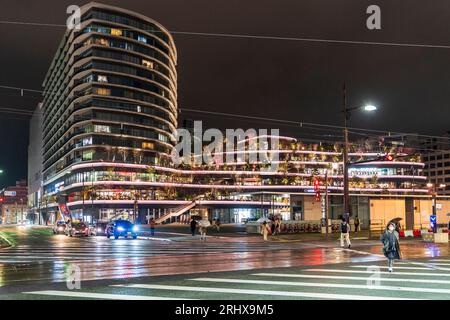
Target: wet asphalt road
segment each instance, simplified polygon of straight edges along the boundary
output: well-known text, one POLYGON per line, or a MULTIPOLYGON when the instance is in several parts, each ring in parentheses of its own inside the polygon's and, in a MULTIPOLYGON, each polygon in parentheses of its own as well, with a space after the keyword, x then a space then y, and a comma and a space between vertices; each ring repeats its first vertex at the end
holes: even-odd
MULTIPOLYGON (((363 239, 354 240, 352 249, 340 248, 336 239, 326 241, 321 238, 305 240, 301 238, 292 241, 274 238, 269 242, 264 242, 258 237, 235 236, 227 237, 213 235, 204 242, 195 237, 174 232, 161 233, 154 238, 142 237, 135 240, 129 239, 114 240, 104 237, 72 238, 61 235, 53 235, 49 229, 36 227, 20 228, 0 228, 0 234, 12 243, 12 247, 0 249, 0 299, 7 299, 19 293, 66 286, 68 268, 75 266, 81 271, 81 280, 84 286, 110 286, 114 284, 124 285, 138 279, 146 279, 146 283, 161 279, 180 279, 184 276, 218 273, 224 273, 240 270, 245 273, 257 270, 268 272, 282 268, 286 270, 309 267, 330 267, 335 265, 375 263, 383 265, 384 261, 378 241, 363 239)), ((449 257, 449 245, 428 244, 414 240, 402 240, 403 257, 410 262, 449 257)))

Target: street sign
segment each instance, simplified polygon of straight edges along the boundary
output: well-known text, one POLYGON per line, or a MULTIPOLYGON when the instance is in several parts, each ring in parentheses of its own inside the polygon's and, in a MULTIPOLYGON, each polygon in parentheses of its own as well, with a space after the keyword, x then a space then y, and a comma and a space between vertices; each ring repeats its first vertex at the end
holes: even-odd
POLYGON ((4 196, 11 197, 15 197, 16 195, 16 191, 4 191, 4 196))
POLYGON ((430 227, 433 231, 435 233, 437 228, 437 224, 436 215, 431 215, 430 218, 430 227))

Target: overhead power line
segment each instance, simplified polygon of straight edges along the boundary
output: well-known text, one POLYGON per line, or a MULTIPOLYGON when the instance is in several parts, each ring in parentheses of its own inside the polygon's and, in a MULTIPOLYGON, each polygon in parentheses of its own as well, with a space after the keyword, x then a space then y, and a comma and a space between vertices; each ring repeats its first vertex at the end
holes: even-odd
MULTIPOLYGON (((194 32, 190 31, 183 31, 169 30, 169 33, 176 35, 185 35, 194 36, 213 37, 247 39, 273 40, 282 41, 295 41, 302 42, 323 43, 342 44, 359 45, 382 46, 416 48, 450 49, 450 45, 440 44, 412 43, 388 42, 376 42, 366 41, 350 40, 328 39, 319 38, 297 37, 276 36, 258 35, 223 33, 194 32)), ((19 25, 29 26, 48 27, 66 28, 67 26, 63 24, 56 24, 35 22, 17 21, 0 20, 0 24, 19 25)), ((163 31, 151 30, 142 30, 152 33, 162 32, 163 31)), ((122 28, 122 30, 136 30, 134 29, 130 29, 122 28)))

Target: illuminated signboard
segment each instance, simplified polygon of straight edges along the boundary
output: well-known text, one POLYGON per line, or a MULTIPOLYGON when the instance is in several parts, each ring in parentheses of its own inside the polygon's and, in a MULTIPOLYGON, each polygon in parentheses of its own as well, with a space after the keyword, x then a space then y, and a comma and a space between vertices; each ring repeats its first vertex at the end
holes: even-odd
POLYGON ((380 176, 394 174, 396 174, 391 170, 390 170, 383 168, 349 168, 349 176, 366 176, 364 177, 380 176))
POLYGON ((5 191, 4 194, 4 196, 8 197, 12 197, 16 196, 16 191, 5 191))

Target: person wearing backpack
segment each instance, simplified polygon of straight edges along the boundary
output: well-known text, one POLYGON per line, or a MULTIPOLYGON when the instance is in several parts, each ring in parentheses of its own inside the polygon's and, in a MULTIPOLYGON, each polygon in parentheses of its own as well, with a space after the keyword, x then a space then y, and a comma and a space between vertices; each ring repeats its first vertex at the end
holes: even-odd
POLYGON ((342 219, 341 226, 340 224, 341 230, 341 235, 340 239, 341 247, 344 247, 344 239, 347 244, 348 248, 351 248, 350 236, 349 234, 350 230, 350 226, 347 221, 346 219, 342 219))

